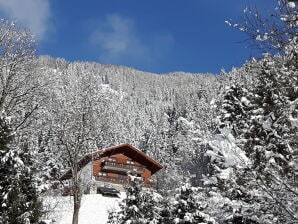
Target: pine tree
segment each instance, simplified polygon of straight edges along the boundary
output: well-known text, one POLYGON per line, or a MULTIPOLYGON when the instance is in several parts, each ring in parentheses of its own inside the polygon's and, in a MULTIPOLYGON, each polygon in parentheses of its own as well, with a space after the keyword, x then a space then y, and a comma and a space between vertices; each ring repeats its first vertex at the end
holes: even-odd
POLYGON ((126 193, 126 197, 120 204, 120 211, 115 212, 114 210, 109 213, 108 223, 111 224, 157 224, 161 222, 159 222, 160 216, 160 210, 159 204, 162 199, 161 195, 160 195, 153 191, 142 190, 142 186, 141 182, 139 178, 135 176, 130 176, 131 181, 131 185, 125 187, 126 193))
POLYGON ((230 86, 226 87, 225 92, 223 96, 223 100, 221 103, 221 108, 220 115, 218 118, 220 122, 219 127, 220 129, 227 128, 231 129, 232 132, 234 136, 238 136, 239 129, 246 129, 247 127, 244 121, 246 120, 247 116, 246 112, 248 108, 249 104, 247 97, 248 93, 247 89, 239 84, 238 85, 237 83, 230 86), (235 122, 238 121, 237 123, 235 122))
POLYGON ((188 183, 176 189, 176 193, 173 199, 170 199, 167 206, 164 209, 162 213, 163 218, 160 223, 171 223, 182 224, 201 223, 212 224, 217 222, 207 214, 204 211, 208 205, 204 199, 203 192, 201 192, 199 188, 193 187, 188 183))
POLYGON ((297 204, 293 204, 293 200, 297 200, 297 189, 295 189, 295 176, 298 168, 292 164, 297 164, 297 155, 298 151, 297 144, 297 140, 298 128, 296 123, 298 107, 298 93, 297 88, 298 84, 297 47, 297 43, 298 37, 288 45, 285 56, 265 57, 260 63, 260 71, 257 75, 257 82, 253 91, 255 97, 250 99, 252 107, 249 113, 250 118, 248 131, 243 134, 245 141, 243 148, 252 161, 252 169, 256 172, 252 177, 258 181, 256 187, 261 188, 267 196, 269 206, 262 206, 272 213, 272 217, 280 222, 290 223, 298 220, 297 214, 298 208, 297 204))
POLYGON ((39 199, 35 181, 33 176, 32 169, 33 165, 32 156, 29 149, 25 146, 21 149, 13 145, 13 137, 8 124, 4 117, 0 117, 1 133, 0 137, 1 147, 0 173, 1 177, 0 184, 1 188, 0 201, 0 222, 4 224, 9 224, 37 223, 42 214, 42 205, 39 199))
MULTIPOLYGON (((284 56, 267 56, 263 59, 250 64, 247 69, 254 71, 255 85, 251 87, 246 95, 247 106, 245 110, 246 116, 242 116, 243 112, 239 109, 233 119, 229 121, 231 127, 235 126, 242 127, 237 133, 233 133, 236 138, 235 142, 238 146, 233 149, 235 153, 238 148, 249 158, 249 164, 243 166, 243 164, 235 166, 229 163, 232 159, 217 151, 209 154, 213 156, 213 165, 216 171, 214 177, 217 180, 213 182, 224 199, 226 206, 222 206, 225 216, 224 220, 233 223, 237 223, 241 221, 243 223, 293 223, 297 222, 297 216, 298 206, 296 202, 298 193, 295 187, 297 183, 295 176, 297 172, 297 152, 298 154, 297 142, 298 126, 297 128, 298 95, 297 88, 298 84, 297 79, 298 75, 297 56, 297 37, 288 45, 284 56)), ((240 104, 230 101, 231 108, 235 108, 240 104)), ((227 116, 221 116, 221 124, 224 123, 227 116)), ((228 91, 227 96, 231 95, 228 91)), ((240 158, 240 150, 238 154, 240 158)))
POLYGON ((0 174, 1 172, 0 187, 1 191, 0 198, 0 223, 4 223, 7 219, 6 215, 7 203, 7 193, 9 189, 10 176, 5 175, 10 171, 6 165, 7 163, 7 154, 9 150, 8 146, 12 139, 12 137, 10 133, 11 131, 6 123, 6 122, 3 116, 1 116, 0 119, 0 159, 1 157, 0 164, 0 174))

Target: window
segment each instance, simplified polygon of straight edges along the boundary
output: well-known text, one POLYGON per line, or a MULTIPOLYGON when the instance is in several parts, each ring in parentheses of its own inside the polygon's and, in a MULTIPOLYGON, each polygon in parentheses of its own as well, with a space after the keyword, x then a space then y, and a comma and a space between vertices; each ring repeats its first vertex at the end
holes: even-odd
POLYGON ((134 165, 134 162, 130 160, 127 160, 126 162, 127 164, 134 165))
POLYGON ((107 161, 116 162, 117 162, 117 159, 113 157, 111 157, 107 159, 109 160, 107 161))
POLYGON ((98 175, 101 176, 107 176, 107 173, 103 172, 99 172, 98 175))

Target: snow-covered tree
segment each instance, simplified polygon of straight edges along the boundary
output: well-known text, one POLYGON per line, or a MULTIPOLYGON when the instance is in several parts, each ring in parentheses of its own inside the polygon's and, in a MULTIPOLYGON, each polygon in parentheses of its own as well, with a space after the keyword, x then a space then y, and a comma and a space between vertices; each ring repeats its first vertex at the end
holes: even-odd
POLYGON ((230 128, 232 131, 234 136, 238 136, 238 130, 247 128, 244 122, 246 118, 247 117, 246 112, 248 106, 247 104, 249 103, 246 97, 248 94, 246 89, 238 84, 237 84, 230 86, 226 87, 222 102, 220 102, 221 106, 221 109, 219 118, 218 118, 221 123, 219 124, 219 128, 223 129, 224 128, 230 128), (241 121, 238 123, 234 122, 236 121, 241 121))
POLYGON ((42 215, 42 205, 38 195, 37 184, 34 175, 34 166, 32 158, 33 157, 32 152, 25 143, 20 147, 13 144, 13 134, 5 117, 1 114, 0 123, 1 131, 0 140, 1 144, 0 155, 0 172, 1 176, 0 185, 0 222, 4 224, 10 224, 37 223, 42 215))
POLYGON ((131 185, 125 186, 126 197, 120 204, 120 211, 111 211, 109 214, 109 219, 108 223, 113 224, 156 224, 160 223, 160 210, 161 212, 160 203, 161 199, 162 201, 162 196, 155 192, 151 190, 142 190, 142 180, 138 177, 134 175, 130 175, 130 179, 131 185))
MULTIPOLYGON (((297 223, 297 191, 296 187, 297 159, 297 101, 298 97, 297 90, 297 40, 296 38, 286 47, 284 56, 267 56, 262 60, 249 64, 248 69, 254 73, 254 85, 243 94, 245 113, 241 110, 236 110, 241 105, 239 100, 229 101, 228 108, 233 110, 233 119, 228 121, 229 125, 225 126, 221 133, 231 143, 229 148, 227 144, 216 144, 210 141, 212 150, 208 152, 212 159, 214 170, 213 179, 209 178, 207 182, 216 187, 229 206, 222 207, 222 220, 230 221, 234 223, 239 221, 257 223, 297 223), (238 157, 238 163, 231 163, 232 155, 238 157), (228 148, 232 149, 231 153, 226 153, 228 148), (236 125, 237 132, 233 131, 236 125)), ((223 105, 220 125, 227 124, 227 120, 231 115, 227 109, 227 104, 223 105)), ((231 96, 231 92, 227 91, 225 99, 231 96)))
POLYGON ((34 71, 35 47, 35 41, 32 34, 12 21, 1 19, 0 22, 0 68, 0 111, 5 111, 6 114, 11 117, 15 129, 18 128, 23 128, 30 123, 29 117, 36 111, 38 102, 37 91, 40 87, 38 84, 38 77, 34 71))
POLYGON ((249 36, 252 43, 263 52, 274 52, 279 51, 283 52, 287 44, 297 36, 298 32, 298 4, 296 0, 275 0, 270 9, 266 12, 259 10, 254 6, 250 7, 247 7, 243 10, 244 14, 241 23, 235 23, 230 21, 226 21, 229 25, 245 33, 249 36))
POLYGON ((200 223, 213 224, 217 222, 209 215, 205 213, 205 209, 209 206, 204 197, 203 189, 193 187, 188 183, 176 189, 174 197, 170 198, 167 205, 163 209, 161 214, 162 218, 160 223, 172 223, 183 224, 200 223))

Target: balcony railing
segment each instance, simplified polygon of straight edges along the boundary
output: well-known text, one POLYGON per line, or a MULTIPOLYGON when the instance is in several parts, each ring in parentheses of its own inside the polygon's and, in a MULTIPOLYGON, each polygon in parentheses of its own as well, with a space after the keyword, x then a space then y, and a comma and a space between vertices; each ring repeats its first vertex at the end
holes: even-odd
MULTIPOLYGON (((127 178, 108 177, 106 176, 96 176, 95 179, 97 181, 112 183, 117 184, 125 185, 129 184, 129 182, 127 178)), ((146 182, 142 184, 144 188, 145 187, 150 188, 155 186, 155 183, 153 182, 146 182)))
POLYGON ((128 180, 126 179, 113 177, 101 176, 96 176, 95 179, 96 181, 109 182, 109 183, 122 184, 124 185, 128 183, 128 180))
POLYGON ((105 161, 103 165, 102 170, 105 170, 103 171, 109 170, 123 173, 127 173, 129 171, 136 170, 137 174, 142 174, 144 171, 144 167, 136 166, 136 165, 120 163, 108 161, 105 161))

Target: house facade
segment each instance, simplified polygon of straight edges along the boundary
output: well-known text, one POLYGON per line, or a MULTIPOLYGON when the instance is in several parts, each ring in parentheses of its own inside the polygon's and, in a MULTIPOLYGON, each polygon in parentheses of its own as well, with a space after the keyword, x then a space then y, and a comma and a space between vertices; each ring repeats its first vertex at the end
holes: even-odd
MULTIPOLYGON (((123 185, 127 185, 130 182, 128 174, 133 173, 139 177, 143 182, 143 187, 153 187, 155 183, 151 179, 152 175, 164 167, 162 165, 138 149, 129 144, 123 144, 97 151, 86 155, 78 162, 79 172, 79 176, 83 185, 84 185, 86 193, 95 193, 99 187, 105 187, 109 186, 123 191, 123 185)), ((65 181, 70 180, 72 176, 71 170, 69 170, 61 176, 60 180, 65 181)))

